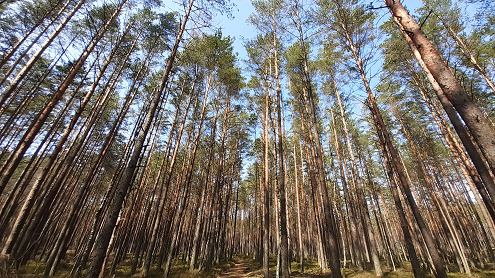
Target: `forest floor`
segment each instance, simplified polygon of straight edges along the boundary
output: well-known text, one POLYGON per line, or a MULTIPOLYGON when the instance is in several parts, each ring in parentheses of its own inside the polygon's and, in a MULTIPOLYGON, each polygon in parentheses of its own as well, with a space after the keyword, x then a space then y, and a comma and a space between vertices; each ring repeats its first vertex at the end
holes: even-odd
POLYGON ((252 260, 240 258, 236 258, 236 263, 225 271, 220 274, 219 277, 224 278, 242 278, 249 277, 250 274, 251 276, 251 270, 250 266, 252 265, 252 260))
MULTIPOLYGON (((249 257, 244 256, 234 257, 231 267, 222 272, 218 277, 221 278, 254 278, 263 277, 260 263, 249 257)), ((291 263, 291 277, 306 278, 331 278, 331 271, 322 271, 319 267, 316 261, 307 261, 305 265, 304 273, 300 273, 300 264, 295 262, 291 263)), ((382 278, 414 278, 410 264, 406 262, 403 266, 394 270, 382 264, 383 270, 382 278)), ((376 278, 374 271, 360 270, 353 267, 343 269, 344 278, 376 278)), ((473 278, 495 278, 495 264, 485 264, 485 268, 482 270, 475 268, 471 269, 473 278)), ((448 278, 468 278, 468 274, 455 272, 456 268, 453 264, 449 269, 453 272, 448 273, 448 278)), ((270 259, 270 277, 276 277, 276 258, 270 259)), ((426 278, 434 278, 433 274, 429 274, 426 278)))
MULTIPOLYGON (((169 278, 188 278, 192 277, 201 278, 256 278, 263 277, 260 262, 248 256, 235 256, 232 261, 222 263, 215 265, 211 271, 188 271, 188 262, 181 260, 176 260, 171 270, 169 278)), ((25 266, 21 266, 17 271, 8 266, 5 261, 0 260, 0 278, 39 278, 43 277, 44 264, 30 261, 25 266)), ((322 271, 316 262, 306 261, 304 273, 299 272, 300 267, 299 263, 292 262, 291 267, 291 277, 304 278, 331 278, 330 271, 322 271)), ((409 263, 404 263, 404 267, 398 268, 394 271, 390 268, 384 265, 382 278, 412 278, 414 277, 409 263)), ((373 271, 360 270, 356 268, 345 268, 343 271, 344 278, 376 278, 373 271)), ((111 277, 116 278, 121 277, 144 278, 138 273, 131 276, 130 269, 130 261, 126 260, 117 267, 115 275, 105 275, 105 277, 111 277)), ((495 278, 495 264, 485 264, 484 269, 472 268, 472 278, 495 278)), ((70 277, 71 262, 62 261, 56 274, 55 277, 70 277)), ((448 274, 449 278, 469 278, 466 274, 455 272, 455 266, 451 265, 448 268, 452 271, 448 274)), ((159 278, 163 277, 163 272, 153 267, 148 274, 147 278, 159 278)), ((276 277, 276 257, 270 259, 270 277, 276 277)), ((426 278, 435 278, 430 273, 426 278)))
MULTIPOLYGON (((263 277, 260 263, 249 257, 244 256, 234 257, 231 267, 222 272, 218 277, 221 278, 254 278, 263 277)), ((331 278, 331 271, 322 271, 316 261, 307 261, 305 265, 304 273, 300 273, 300 264, 295 262, 291 263, 291 277, 306 278, 331 278)), ((407 261, 402 267, 398 267, 395 271, 391 268, 383 264, 383 273, 382 278, 414 278, 410 264, 407 261)), ((374 271, 360 270, 354 267, 348 267, 343 269, 343 274, 344 278, 376 278, 374 271)), ((483 270, 476 268, 472 268, 472 278, 495 278, 495 264, 485 264, 483 270)), ((467 274, 456 272, 457 268, 454 264, 449 266, 451 272, 447 274, 449 278, 469 278, 467 274)), ((276 277, 276 258, 270 259, 270 277, 276 277)), ((434 278, 433 274, 428 274, 426 278, 434 278)))

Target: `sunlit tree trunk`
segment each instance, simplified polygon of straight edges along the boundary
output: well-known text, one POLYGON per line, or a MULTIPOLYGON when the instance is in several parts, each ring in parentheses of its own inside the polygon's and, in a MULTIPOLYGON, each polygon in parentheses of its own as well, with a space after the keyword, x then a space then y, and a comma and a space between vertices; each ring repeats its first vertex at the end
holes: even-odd
POLYGON ((297 163, 296 146, 296 139, 294 135, 293 142, 293 152, 294 166, 294 170, 295 178, 294 176, 295 186, 296 201, 297 209, 297 225, 298 235, 299 253, 300 273, 304 273, 304 264, 303 243, 302 232, 301 209, 300 192, 299 183, 299 176, 298 178, 299 168, 297 163))
POLYGON ((159 85, 155 90, 144 121, 135 144, 135 146, 125 171, 117 187, 115 196, 110 205, 99 236, 95 244, 95 254, 90 268, 86 278, 97 278, 104 261, 110 238, 120 212, 122 204, 129 188, 132 185, 138 161, 140 157, 148 131, 153 121, 162 96, 163 91, 168 81, 179 46, 188 18, 193 6, 194 0, 190 0, 189 4, 178 33, 176 39, 174 46, 168 59, 166 67, 159 85))
POLYGON ((480 66, 477 60, 472 53, 472 52, 458 35, 448 24, 441 16, 437 14, 437 16, 442 23, 445 28, 447 29, 454 39, 462 52, 469 58, 474 67, 479 73, 483 78, 494 94, 495 92, 495 86, 485 70, 480 66))
MULTIPOLYGON (((112 21, 117 17, 126 1, 127 0, 123 0, 103 27, 98 33, 81 55, 70 71, 44 108, 40 112, 34 121, 33 121, 9 158, 7 163, 5 163, 0 172, 0 193, 3 191, 23 157, 52 111, 65 93, 68 88, 72 83, 76 75, 84 65, 87 58, 91 54, 98 43, 101 40, 108 29, 112 21)), ((82 3, 85 0, 81 0, 82 3)))
POLYGON ((379 143, 385 144, 386 152, 383 153, 390 156, 391 163, 397 176, 398 181, 407 197, 407 200, 414 214, 414 216, 427 245, 435 268, 435 275, 439 278, 446 278, 446 273, 442 259, 440 256, 433 237, 423 218, 420 213, 415 200, 412 195, 401 165, 395 148, 392 143, 389 133, 385 125, 375 99, 371 91, 371 88, 367 79, 363 65, 357 49, 352 38, 347 30, 347 26, 341 22, 341 24, 358 68, 368 96, 369 106, 373 117, 373 121, 379 137, 383 139, 379 143))
MULTIPOLYGON (((49 24, 47 24, 43 29, 39 31, 36 37, 31 40, 29 45, 19 54, 17 59, 11 64, 9 68, 0 81, 0 86, 4 84, 17 66, 23 59, 31 49, 45 33, 58 18, 62 15, 64 10, 69 5, 71 1, 67 1, 59 10, 57 14, 53 17, 49 24)), ((19 49, 20 47, 26 40, 43 22, 51 11, 48 11, 39 21, 35 23, 31 29, 24 34, 8 52, 4 55, 0 61, 0 68, 2 68, 9 60, 19 49)), ((1 97, 3 99, 3 92, 1 97)), ((1 107, 2 109, 5 107, 1 107)))
MULTIPOLYGON (((31 57, 28 61, 19 72, 2 94, 0 98, 0 108, 4 105, 7 99, 16 89, 19 85, 22 80, 27 76, 34 65, 44 52, 51 44, 64 28, 74 15, 85 2, 87 0, 80 0, 76 5, 57 27, 44 43, 40 47, 31 57)), ((79 67, 74 74, 77 73, 84 63, 87 57, 93 50, 94 46, 101 38, 106 31, 110 23, 114 18, 119 13, 122 6, 118 8, 102 30, 98 34, 89 47, 85 58, 83 54, 74 68, 78 67, 78 63, 83 63, 79 67)), ((70 74, 67 79, 69 83, 71 83, 70 74)), ((61 91, 60 87, 58 91, 61 91)))
MULTIPOLYGON (((359 184, 355 184, 355 186, 358 196, 357 196, 360 200, 357 202, 361 204, 361 215, 364 219, 365 231, 367 231, 367 236, 370 242, 370 246, 373 263, 374 263, 375 273, 377 276, 381 276, 382 272, 378 255, 377 244, 375 239, 370 217, 363 191, 359 184)), ((341 115, 341 119, 348 149, 348 155, 350 156, 351 164, 351 173, 353 180, 360 184, 360 179, 356 161, 349 134, 349 131, 347 126, 347 122, 343 105, 335 80, 333 78, 334 82, 335 92, 339 106, 341 115)))
POLYGON ((450 102, 466 124, 473 138, 480 148, 492 172, 495 170, 495 133, 492 128, 490 123, 483 114, 479 107, 472 101, 460 85, 451 70, 435 50, 433 45, 428 39, 421 29, 417 22, 413 19, 399 1, 384 0, 394 18, 399 25, 400 28, 404 30, 403 35, 409 37, 420 53, 426 67, 440 86, 446 97, 450 102))
POLYGON ((289 252, 287 224, 286 201, 284 158, 282 122, 282 103, 281 105, 282 92, 279 81, 278 49, 277 28, 275 16, 274 14, 272 19, 273 25, 273 40, 274 62, 274 69, 276 88, 277 117, 278 157, 279 157, 278 162, 279 165, 277 194, 279 199, 280 235, 280 254, 281 266, 280 273, 281 277, 285 278, 289 277, 290 262, 289 261, 289 252))
MULTIPOLYGON (((435 91, 438 98, 458 135, 472 161, 479 175, 486 187, 486 189, 493 200, 495 193, 495 183, 489 170, 472 141, 470 136, 466 130, 455 109, 445 94, 440 83, 437 82, 424 62, 418 49, 410 37, 402 31, 407 43, 410 47, 414 56, 425 73, 428 80, 435 91)), ((479 189, 481 195, 483 195, 483 188, 479 189)))

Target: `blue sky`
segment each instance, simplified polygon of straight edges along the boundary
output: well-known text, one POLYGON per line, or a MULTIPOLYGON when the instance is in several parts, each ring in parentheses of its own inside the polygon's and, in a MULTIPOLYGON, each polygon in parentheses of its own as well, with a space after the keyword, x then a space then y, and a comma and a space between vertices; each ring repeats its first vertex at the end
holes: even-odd
MULTIPOLYGON (((212 22, 211 30, 222 29, 223 35, 226 36, 228 35, 235 39, 234 44, 234 51, 239 53, 239 60, 246 58, 246 52, 243 43, 245 41, 255 37, 256 35, 254 28, 245 22, 254 9, 251 4, 251 0, 230 0, 236 5, 232 10, 232 18, 227 17, 227 15, 216 14, 212 22)), ((179 4, 174 1, 164 0, 163 3, 164 8, 168 11, 176 11, 182 14, 184 9, 179 4)))
MULTIPOLYGON (((232 11, 233 19, 223 15, 217 14, 213 21, 213 29, 221 28, 224 35, 229 35, 235 39, 234 45, 235 51, 239 53, 239 58, 243 60, 246 56, 246 52, 243 45, 244 41, 254 38, 256 35, 255 28, 247 23, 246 20, 248 16, 255 10, 251 4, 251 0, 231 0, 235 5, 232 11)), ((403 4, 412 12, 423 5, 422 0, 402 0, 403 4)), ((181 10, 175 1, 165 0, 164 3, 168 10, 177 11, 181 11, 181 10)), ((475 12, 475 5, 466 5, 462 7, 472 16, 475 12)), ((388 11, 379 11, 380 14, 385 14, 385 18, 389 18, 388 11)), ((381 1, 374 1, 374 5, 378 6, 381 1)), ((464 22, 469 28, 470 19, 464 22)))
POLYGON ((243 43, 244 41, 255 37, 256 35, 254 27, 245 22, 250 14, 254 11, 254 9, 251 4, 251 0, 233 0, 235 6, 232 12, 233 19, 229 19, 224 15, 218 17, 215 21, 215 26, 221 27, 224 35, 229 35, 235 39, 234 46, 235 51, 239 53, 239 58, 242 59, 246 57, 246 52, 243 43))

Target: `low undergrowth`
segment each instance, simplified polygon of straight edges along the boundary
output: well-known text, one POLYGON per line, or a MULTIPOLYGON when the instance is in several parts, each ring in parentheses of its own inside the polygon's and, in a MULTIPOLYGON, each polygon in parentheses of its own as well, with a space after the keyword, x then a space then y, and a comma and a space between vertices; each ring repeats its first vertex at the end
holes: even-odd
MULTIPOLYGON (((189 270, 189 265, 187 261, 180 259, 174 261, 168 277, 173 278, 215 278, 237 264, 242 263, 247 264, 247 272, 246 277, 263 277, 262 273, 262 265, 260 261, 255 259, 251 256, 243 255, 238 255, 230 261, 224 261, 215 265, 210 271, 189 270)), ((45 267, 45 264, 41 262, 30 261, 16 269, 12 261, 7 257, 0 257, 0 278, 42 278, 45 267)), ((331 272, 328 270, 322 270, 316 261, 312 260, 304 260, 304 272, 300 274, 300 262, 291 262, 291 276, 303 278, 322 278, 331 277, 331 272)), ((128 259, 120 263, 117 267, 114 275, 110 275, 110 266, 108 266, 105 273, 105 277, 121 277, 144 278, 139 268, 135 274, 131 274, 131 261, 128 259)), ((410 263, 406 262, 394 271, 391 267, 383 266, 383 278, 414 278, 410 263)), ((347 265, 346 268, 342 269, 342 273, 345 278, 376 278, 374 271, 358 269, 359 268, 347 265)), ((471 270, 472 274, 472 278, 495 278, 495 265, 493 263, 483 265, 483 267, 473 267, 471 270)), ((62 261, 59 266, 55 277, 70 277, 70 272, 73 266, 72 262, 62 261)), ((458 270, 455 265, 448 265, 447 269, 451 272, 447 273, 449 278, 468 278, 467 274, 454 271, 458 270)), ((148 273, 147 278, 159 278, 163 277, 163 270, 154 265, 148 273)), ((270 273, 274 278, 276 274, 277 263, 276 256, 270 257, 270 273)), ((426 278, 434 278, 434 274, 428 273, 426 278)), ((86 271, 82 271, 83 278, 86 271)))

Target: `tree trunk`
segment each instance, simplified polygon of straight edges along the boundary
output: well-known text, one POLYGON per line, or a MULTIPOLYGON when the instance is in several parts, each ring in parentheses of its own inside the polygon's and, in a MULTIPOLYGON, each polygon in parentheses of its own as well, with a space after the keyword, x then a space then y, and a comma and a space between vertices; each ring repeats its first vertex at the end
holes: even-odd
POLYGON ((170 55, 159 86, 155 91, 151 102, 147 112, 145 120, 140 131, 132 154, 127 167, 117 187, 115 195, 109 207, 107 216, 104 221, 100 234, 95 244, 95 254, 92 260, 92 265, 87 274, 87 278, 97 278, 103 263, 112 232, 115 226, 123 202, 129 188, 132 185, 138 161, 142 151, 147 133, 151 126, 162 95, 163 90, 167 84, 178 49, 184 31, 194 2, 194 0, 190 0, 189 5, 176 38, 175 43, 170 55))
POLYGON ((280 232, 280 251, 281 269, 280 273, 282 278, 288 278, 290 268, 287 223, 285 179, 284 160, 284 156, 282 126, 282 106, 281 102, 282 94, 281 88, 279 82, 278 55, 277 44, 277 34, 276 30, 277 26, 274 13, 272 18, 273 34, 274 65, 276 88, 277 116, 278 153, 279 157, 278 164, 279 162, 278 182, 277 193, 279 200, 280 210, 279 208, 280 226, 279 228, 280 232))
MULTIPOLYGON (((56 28, 53 32, 48 38, 32 56, 19 72, 10 84, 5 90, 2 95, 0 99, 0 107, 2 107, 9 96, 13 93, 20 83, 27 75, 36 62, 55 39, 65 27, 82 5, 84 4, 86 0, 79 0, 79 1, 70 12, 64 19, 56 28)), ((98 34, 93 41, 98 41, 106 31, 107 26, 110 21, 108 21, 104 28, 98 34)), ((78 62, 84 63, 85 58, 81 57, 78 62)), ((116 11, 115 15, 117 15, 120 10, 119 7, 116 11)), ((78 72, 80 68, 75 71, 74 75, 78 72)), ((91 48, 88 52, 92 52, 91 48)), ((73 82, 69 78, 69 82, 73 82)), ((114 15, 110 18, 113 19, 114 15)), ((73 67, 77 67, 77 63, 76 65, 73 67)))
MULTIPOLYGON (((66 77, 63 82, 46 105, 41 111, 29 127, 19 143, 13 152, 7 163, 5 163, 0 172, 0 193, 3 191, 23 157, 50 114, 62 97, 68 88, 72 83, 76 75, 84 65, 86 60, 106 32, 111 23, 118 15, 123 6, 127 0, 122 0, 119 5, 110 18, 84 51, 79 58, 66 77)), ((80 0, 80 2, 84 2, 86 0, 80 0)))
POLYGON ((298 233, 299 253, 300 273, 304 273, 304 265, 303 244, 302 231, 301 210, 300 197, 299 180, 298 176, 299 168, 297 162, 296 147, 295 140, 295 136, 294 135, 293 146, 294 167, 295 177, 295 192, 296 196, 297 214, 297 223, 298 233))
POLYGON ((480 109, 468 96, 459 83, 450 69, 445 62, 438 54, 431 43, 422 31, 417 23, 402 5, 400 1, 384 0, 395 20, 405 32, 403 34, 408 36, 412 41, 421 55, 423 61, 434 78, 439 84, 445 95, 455 108, 467 126, 475 141, 480 148, 492 172, 495 172, 495 134, 490 123, 485 117, 480 109))
POLYGON ((495 86, 490 78, 486 72, 478 63, 476 59, 473 55, 472 53, 464 42, 457 34, 445 21, 440 15, 436 14, 435 14, 439 19, 442 23, 445 28, 449 31, 463 53, 469 58, 475 69, 476 69, 486 82, 488 86, 489 86, 493 93, 495 93, 495 86))
MULTIPOLYGON (((477 170, 485 186, 493 201, 495 194, 495 183, 487 166, 478 152, 476 147, 471 140, 471 138, 465 128, 452 104, 447 97, 439 83, 437 82, 425 64, 416 46, 409 36, 408 36, 403 32, 405 38, 412 51, 414 56, 425 73, 430 83, 434 89, 440 102, 451 122, 466 150, 477 170)), ((483 190, 479 190, 481 195, 483 195, 483 190)))
POLYGON ((263 140, 264 152, 263 169, 264 169, 263 176, 263 188, 262 193, 263 197, 263 232, 262 236, 263 242, 263 274, 265 278, 271 277, 270 276, 269 272, 270 238, 270 188, 269 159, 269 123, 270 103, 269 88, 267 83, 265 90, 265 104, 263 122, 263 140))
MULTIPOLYGON (((367 236, 369 240, 372 258, 374 264, 375 272, 376 276, 381 276, 382 272, 378 255, 377 243, 376 243, 369 213, 366 203, 365 197, 362 188, 358 188, 359 185, 355 184, 359 200, 358 202, 361 206, 361 214, 364 219, 364 225, 367 232, 367 236)), ((354 156, 354 151, 353 151, 346 120, 345 113, 342 101, 334 78, 332 77, 335 89, 335 94, 337 98, 340 110, 344 133, 346 137, 347 146, 349 155, 351 160, 351 174, 353 177, 353 181, 360 181, 359 173, 357 167, 356 160, 354 156)))
POLYGON ((412 195, 408 184, 403 172, 403 168, 400 163, 397 153, 393 145, 388 131, 385 125, 367 79, 363 66, 363 64, 358 54, 358 51, 344 23, 341 23, 342 27, 345 31, 345 35, 352 52, 367 92, 369 103, 369 107, 371 111, 378 136, 383 139, 381 142, 387 150, 385 154, 390 155, 391 163, 397 175, 398 180, 405 194, 413 212, 416 220, 427 245, 435 268, 435 274, 437 278, 447 278, 443 263, 436 246, 431 232, 426 225, 417 207, 416 202, 412 195))
MULTIPOLYGON (((36 37, 31 40, 29 45, 19 54, 17 59, 11 64, 9 68, 0 81, 0 86, 4 84, 20 62, 21 62, 31 49, 45 33, 54 22, 62 15, 65 8, 69 5, 71 1, 67 1, 54 17, 52 19, 43 29, 39 31, 36 37)), ((51 11, 48 11, 29 31, 25 33, 23 37, 17 41, 15 45, 3 56, 0 62, 0 69, 4 66, 16 51, 19 50, 20 45, 31 35, 34 30, 42 24, 46 17, 51 11)), ((2 105, 0 105, 0 111, 6 108, 2 105)))

